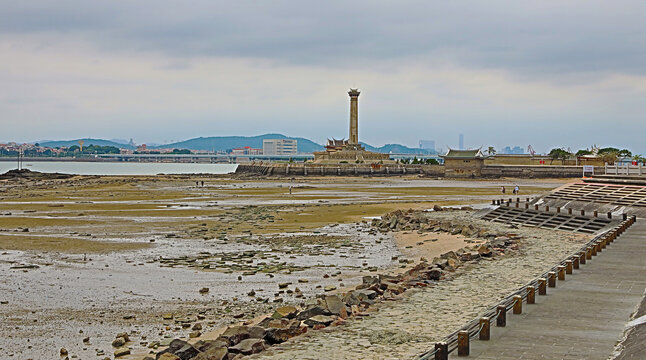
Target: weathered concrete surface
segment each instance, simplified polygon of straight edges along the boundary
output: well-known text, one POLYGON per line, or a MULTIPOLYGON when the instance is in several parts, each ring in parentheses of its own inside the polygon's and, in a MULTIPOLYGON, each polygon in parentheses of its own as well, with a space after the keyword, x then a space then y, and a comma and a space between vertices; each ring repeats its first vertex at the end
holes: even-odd
MULTIPOLYGON (((471 340, 471 359, 606 359, 610 357, 617 342, 623 335, 624 327, 641 301, 646 285, 646 220, 639 220, 616 241, 578 270, 557 283, 556 289, 548 289, 548 296, 536 296, 536 305, 524 305, 524 313, 520 315, 507 314, 507 328, 492 328, 491 341, 471 340)), ((457 354, 452 354, 451 358, 457 358, 457 354)))

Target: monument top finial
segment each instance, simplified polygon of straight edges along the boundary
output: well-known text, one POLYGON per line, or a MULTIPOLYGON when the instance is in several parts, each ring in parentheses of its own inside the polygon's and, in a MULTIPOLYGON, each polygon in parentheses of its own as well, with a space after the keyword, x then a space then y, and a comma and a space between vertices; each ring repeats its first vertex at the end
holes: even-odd
POLYGON ((358 97, 360 93, 360 91, 356 88, 351 88, 348 92, 348 94, 352 97, 358 97))

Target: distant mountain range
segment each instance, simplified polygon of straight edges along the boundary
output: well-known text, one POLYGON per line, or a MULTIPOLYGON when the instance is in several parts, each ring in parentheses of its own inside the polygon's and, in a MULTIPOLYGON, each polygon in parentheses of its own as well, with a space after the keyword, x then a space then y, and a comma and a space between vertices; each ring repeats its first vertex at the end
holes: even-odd
MULTIPOLYGON (((296 137, 290 137, 280 134, 265 134, 251 137, 243 136, 229 136, 201 137, 173 143, 160 145, 149 145, 147 149, 171 148, 197 150, 216 151, 225 151, 236 148, 247 146, 254 148, 262 148, 263 139, 294 139, 298 141, 298 151, 304 153, 309 153, 323 150, 325 147, 306 138, 296 137)), ((78 145, 78 140, 83 140, 85 145, 113 146, 118 148, 134 150, 134 147, 126 143, 117 142, 112 140, 85 138, 86 139, 66 140, 45 140, 38 143, 42 146, 51 147, 71 146, 78 145)), ((362 143, 368 151, 387 153, 412 154, 424 154, 430 151, 417 148, 412 148, 399 144, 389 144, 379 147, 374 147, 368 144, 362 143)))
POLYGON ((93 145, 100 146, 113 146, 118 148, 134 150, 136 148, 126 143, 126 144, 117 142, 110 140, 87 138, 82 139, 70 140, 44 140, 37 143, 41 146, 54 148, 57 147, 69 147, 75 145, 79 145, 79 141, 83 140, 85 146, 93 145))

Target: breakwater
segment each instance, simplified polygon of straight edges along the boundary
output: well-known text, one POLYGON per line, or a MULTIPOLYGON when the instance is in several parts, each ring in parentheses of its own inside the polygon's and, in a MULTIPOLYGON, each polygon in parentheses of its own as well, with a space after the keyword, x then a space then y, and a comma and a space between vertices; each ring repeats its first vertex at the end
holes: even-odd
MULTIPOLYGON (((472 172, 462 173, 450 170, 448 175, 444 165, 414 165, 392 164, 377 166, 362 164, 283 164, 240 164, 236 170, 236 174, 253 174, 271 176, 384 176, 419 175, 441 177, 467 177, 490 178, 512 177, 517 178, 572 178, 581 177, 583 173, 583 166, 558 166, 544 165, 540 166, 524 165, 484 165, 480 170, 480 176, 473 176, 472 172)), ((595 167, 595 172, 603 173, 603 167, 595 167)))

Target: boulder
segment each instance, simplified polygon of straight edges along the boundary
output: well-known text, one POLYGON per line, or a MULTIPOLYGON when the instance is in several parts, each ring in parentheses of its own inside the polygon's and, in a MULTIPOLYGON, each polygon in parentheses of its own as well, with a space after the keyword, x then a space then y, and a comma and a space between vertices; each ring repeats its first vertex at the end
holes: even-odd
POLYGON ((242 341, 238 344, 234 346, 229 348, 229 352, 236 354, 249 355, 258 353, 266 349, 265 341, 262 339, 247 339, 242 341))
POLYGON ((295 336, 297 336, 303 333, 303 331, 300 326, 300 320, 292 319, 294 320, 266 318, 257 325, 267 330, 266 331, 264 338, 269 344, 276 344, 281 343, 295 336))
POLYGON ((112 343, 112 346, 116 348, 119 348, 125 345, 126 341, 121 337, 117 337, 112 343))
POLYGON ((322 315, 326 313, 326 309, 324 309, 320 306, 312 306, 297 314, 295 318, 300 321, 305 320, 313 316, 320 315, 322 315))
POLYGON ((130 354, 131 352, 131 350, 127 347, 120 347, 115 350, 114 353, 115 358, 125 356, 130 354))
POLYGON ((176 356, 181 360, 187 360, 191 359, 197 355, 200 352, 191 345, 185 341, 178 339, 174 339, 169 344, 168 348, 158 353, 156 359, 159 360, 160 356, 166 353, 172 354, 176 356))
POLYGON ((249 334, 250 334, 250 338, 257 338, 261 339, 265 337, 266 331, 267 330, 259 326, 253 326, 248 328, 249 334))
POLYGON ((291 306, 284 306, 276 309, 272 317, 278 319, 282 318, 291 319, 295 317, 298 312, 298 311, 295 307, 291 306))
POLYGON ((336 318, 337 317, 331 316, 322 315, 318 315, 310 318, 304 321, 304 323, 310 327, 315 327, 313 326, 320 325, 327 326, 331 324, 336 318))
POLYGON ((227 360, 229 353, 227 347, 218 347, 214 346, 209 348, 205 351, 200 353, 195 357, 191 360, 227 360))
POLYGON ((368 289, 361 289, 363 290, 358 290, 354 291, 355 296, 359 299, 359 301, 371 300, 375 299, 378 295, 376 291, 368 289))
POLYGON ((212 348, 228 347, 228 343, 226 340, 222 339, 217 339, 215 340, 201 340, 197 342, 193 345, 199 352, 205 352, 212 348))
POLYGON ((235 326, 227 328, 224 333, 219 337, 224 339, 228 342, 229 346, 233 346, 237 344, 241 341, 246 339, 250 337, 249 331, 247 326, 235 326))
POLYGON ((344 311, 345 305, 337 295, 329 295, 325 297, 326 307, 329 312, 330 313, 336 315, 340 315, 343 308, 344 311))

